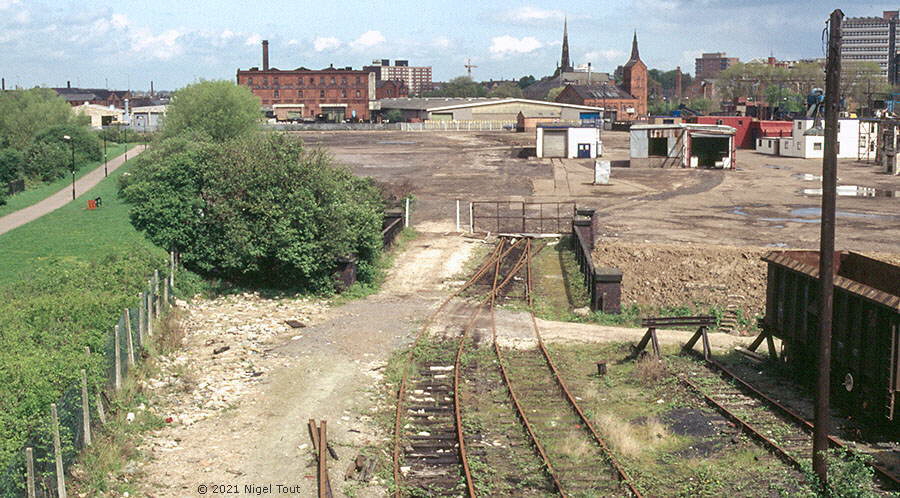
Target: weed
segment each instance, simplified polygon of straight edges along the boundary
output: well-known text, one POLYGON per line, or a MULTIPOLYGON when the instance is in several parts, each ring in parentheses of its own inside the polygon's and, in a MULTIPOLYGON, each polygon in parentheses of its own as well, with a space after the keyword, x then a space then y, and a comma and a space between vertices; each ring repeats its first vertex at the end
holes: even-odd
POLYGON ((665 363, 658 358, 652 355, 646 355, 635 362, 634 374, 641 383, 646 386, 653 387, 657 385, 661 379, 668 375, 665 363))

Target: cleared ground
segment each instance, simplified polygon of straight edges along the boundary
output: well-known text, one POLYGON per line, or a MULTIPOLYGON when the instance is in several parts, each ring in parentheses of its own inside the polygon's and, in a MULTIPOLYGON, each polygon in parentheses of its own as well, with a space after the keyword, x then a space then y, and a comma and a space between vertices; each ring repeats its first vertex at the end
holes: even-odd
MULTIPOLYGON (((821 197, 803 194, 803 189, 821 188, 819 180, 805 180, 805 175, 821 175, 821 160, 775 157, 738 149, 736 171, 706 170, 613 168, 611 186, 592 186, 592 161, 527 159, 519 157, 524 147, 534 147, 532 134, 503 132, 340 132, 297 132, 311 145, 323 145, 356 173, 392 183, 411 182, 417 202, 414 221, 440 222, 441 228, 454 228, 455 200, 528 200, 539 201, 575 200, 580 207, 599 208, 603 238, 637 242, 715 244, 742 246, 817 248, 819 229, 816 211, 821 197)), ((869 252, 900 252, 900 198, 840 198, 838 202, 837 248, 869 252)), ((839 185, 856 185, 900 192, 900 177, 885 175, 873 164, 847 160, 839 160, 839 185)), ((604 159, 619 160, 628 158, 628 134, 624 132, 603 132, 604 159)))

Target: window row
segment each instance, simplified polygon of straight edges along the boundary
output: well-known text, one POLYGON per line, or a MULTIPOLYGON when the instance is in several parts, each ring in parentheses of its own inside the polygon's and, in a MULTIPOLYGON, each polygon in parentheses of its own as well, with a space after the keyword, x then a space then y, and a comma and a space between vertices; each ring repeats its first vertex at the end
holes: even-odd
MULTIPOLYGON (((272 92, 274 98, 286 97, 290 96, 293 92, 289 90, 282 90, 276 89, 272 92)), ((348 98, 348 91, 345 89, 341 89, 340 94, 342 98, 348 98)), ((318 90, 319 98, 326 98, 326 90, 318 90)), ((307 90, 305 96, 309 98, 315 96, 315 91, 307 90)), ((304 97, 304 90, 296 90, 296 96, 301 98, 304 97)), ((355 97, 360 98, 363 93, 359 90, 355 90, 355 97)))
MULTIPOLYGON (((339 83, 340 85, 345 86, 348 84, 348 78, 345 76, 338 79, 334 76, 327 77, 325 76, 318 76, 318 84, 321 85, 329 84, 334 85, 339 83)), ((285 79, 287 84, 297 84, 302 85, 308 80, 309 85, 316 85, 316 77, 289 77, 285 79)), ((257 79, 257 84, 261 84, 263 86, 269 86, 269 77, 262 77, 257 79)), ((363 84, 363 76, 355 76, 355 84, 363 84)), ((272 85, 279 85, 279 77, 276 76, 272 78, 272 85)), ((254 78, 251 76, 246 79, 248 85, 254 85, 254 78)))

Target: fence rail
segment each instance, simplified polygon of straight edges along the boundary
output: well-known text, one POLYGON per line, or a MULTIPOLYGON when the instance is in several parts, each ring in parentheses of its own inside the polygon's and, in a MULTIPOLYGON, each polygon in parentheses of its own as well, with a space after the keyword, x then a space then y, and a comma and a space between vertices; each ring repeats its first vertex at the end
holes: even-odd
POLYGON ((470 227, 473 232, 520 233, 544 234, 551 233, 565 233, 570 230, 575 214, 576 206, 574 202, 534 202, 512 201, 472 201, 470 207, 470 227))
POLYGON ((66 498, 66 469, 76 460, 78 453, 92 445, 94 431, 107 422, 111 395, 121 389, 131 371, 140 364, 143 352, 156 332, 157 324, 170 310, 175 288, 176 255, 172 252, 166 272, 157 271, 148 279, 146 289, 141 293, 135 306, 124 309, 115 323, 111 325, 105 351, 91 351, 85 346, 86 364, 102 363, 107 368, 102 383, 95 383, 90 380, 86 369, 80 369, 80 381, 64 390, 62 396, 46 409, 51 415, 49 424, 43 424, 26 437, 25 446, 14 461, 5 469, 0 469, 0 495, 52 498, 66 498))
POLYGON ((459 120, 441 121, 430 120, 418 123, 399 123, 401 131, 494 131, 515 130, 517 123, 515 120, 459 120))

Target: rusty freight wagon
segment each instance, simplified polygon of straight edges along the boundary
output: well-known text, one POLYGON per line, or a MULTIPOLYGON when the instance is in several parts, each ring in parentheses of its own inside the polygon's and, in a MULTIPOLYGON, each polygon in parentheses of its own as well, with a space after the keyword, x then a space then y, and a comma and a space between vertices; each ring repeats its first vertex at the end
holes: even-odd
MULTIPOLYGON (((847 414, 873 422, 900 427, 900 400, 896 400, 900 385, 900 267, 851 252, 837 252, 835 256, 831 382, 833 403, 847 414)), ((819 251, 776 251, 762 258, 768 263, 767 301, 763 335, 771 335, 782 340, 782 349, 779 359, 788 365, 800 380, 813 384, 815 379, 818 329, 819 251)))

